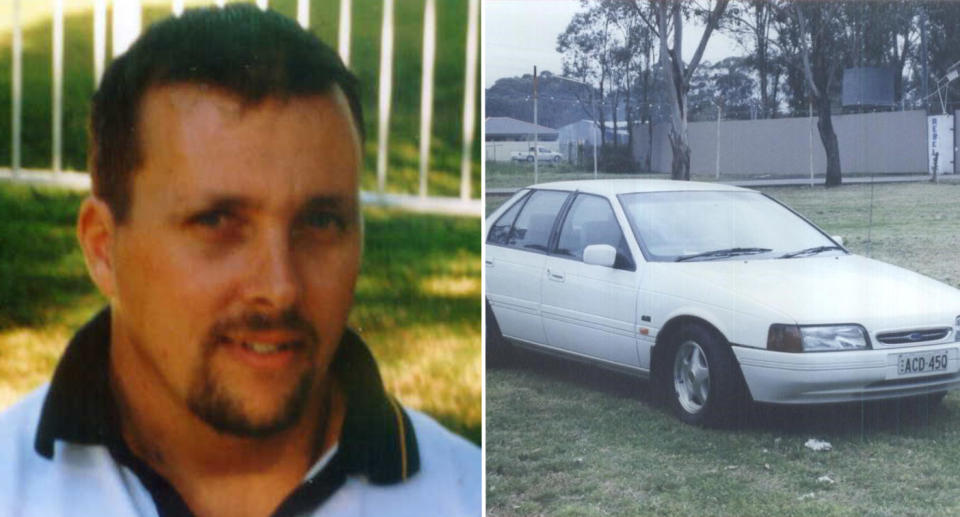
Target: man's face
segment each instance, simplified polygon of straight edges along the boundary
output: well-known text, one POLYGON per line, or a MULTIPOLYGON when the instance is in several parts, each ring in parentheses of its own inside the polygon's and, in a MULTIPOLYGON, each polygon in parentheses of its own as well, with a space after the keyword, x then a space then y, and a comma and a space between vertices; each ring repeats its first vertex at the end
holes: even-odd
POLYGON ((327 95, 268 100, 246 107, 229 94, 197 84, 155 87, 144 96, 139 125, 143 161, 133 178, 130 217, 115 229, 112 246, 114 347, 125 347, 139 368, 140 385, 187 408, 218 430, 239 435, 264 436, 291 426, 325 374, 343 332, 360 263, 362 230, 358 201, 359 142, 347 103, 338 89, 327 95))

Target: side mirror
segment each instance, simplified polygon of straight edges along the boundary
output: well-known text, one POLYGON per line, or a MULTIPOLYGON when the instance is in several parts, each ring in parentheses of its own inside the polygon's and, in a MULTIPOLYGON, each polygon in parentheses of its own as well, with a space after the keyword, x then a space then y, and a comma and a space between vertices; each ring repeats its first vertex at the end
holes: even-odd
POLYGON ((835 242, 841 246, 844 246, 844 240, 842 236, 833 235, 835 236, 831 236, 831 237, 835 242))
POLYGON ((613 267, 616 259, 616 250, 611 246, 607 244, 596 244, 585 247, 583 253, 583 259, 584 263, 592 265, 597 265, 605 267, 613 267))

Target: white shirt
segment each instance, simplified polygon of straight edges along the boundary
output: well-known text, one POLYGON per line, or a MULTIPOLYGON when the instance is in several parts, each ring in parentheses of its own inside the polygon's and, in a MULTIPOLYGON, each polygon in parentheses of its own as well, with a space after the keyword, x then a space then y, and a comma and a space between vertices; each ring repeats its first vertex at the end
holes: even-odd
MULTIPOLYGON (((45 386, 29 395, 0 416, 0 515, 7 517, 110 516, 158 516, 157 509, 149 492, 131 470, 117 463, 104 445, 81 445, 57 441, 52 460, 41 455, 33 448, 40 412, 47 390, 45 386)), ((448 431, 426 415, 406 409, 417 435, 420 457, 420 470, 405 481, 389 485, 372 484, 363 476, 351 475, 343 485, 317 509, 307 515, 332 516, 479 516, 481 512, 481 470, 480 451, 476 446, 448 431)), ((330 453, 319 460, 313 471, 330 460, 330 453)))
MULTIPOLYGON (((117 516, 163 517, 189 515, 190 510, 172 485, 131 452, 123 440, 109 380, 110 311, 104 310, 77 332, 66 349, 49 384, 37 390, 0 415, 0 517, 117 516)), ((274 516, 479 516, 481 512, 481 459, 478 447, 451 433, 426 415, 402 407, 384 391, 375 360, 359 336, 348 329, 344 334, 328 374, 335 375, 348 400, 342 431, 336 449, 323 456, 308 472, 303 483, 283 501, 274 516)))

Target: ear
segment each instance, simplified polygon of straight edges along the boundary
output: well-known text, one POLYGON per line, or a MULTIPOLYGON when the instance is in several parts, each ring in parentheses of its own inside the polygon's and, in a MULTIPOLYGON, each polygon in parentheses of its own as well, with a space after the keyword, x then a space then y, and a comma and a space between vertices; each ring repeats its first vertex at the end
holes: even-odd
POLYGON ((79 211, 77 225, 77 236, 83 252, 88 271, 93 281, 107 298, 113 298, 116 290, 115 273, 113 266, 113 242, 115 231, 115 222, 111 211, 105 203, 94 196, 90 196, 82 204, 79 211))

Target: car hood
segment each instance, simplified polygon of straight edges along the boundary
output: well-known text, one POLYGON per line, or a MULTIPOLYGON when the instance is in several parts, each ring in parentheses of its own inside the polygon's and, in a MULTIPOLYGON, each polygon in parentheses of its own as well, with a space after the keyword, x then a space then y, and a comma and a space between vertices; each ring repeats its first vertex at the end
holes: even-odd
POLYGON ((731 294, 739 301, 738 310, 749 311, 750 302, 759 304, 792 318, 799 324, 842 323, 859 323, 874 331, 914 328, 927 325, 943 326, 951 324, 960 312, 960 290, 906 269, 856 255, 839 255, 789 259, 706 261, 672 264, 686 281, 706 282, 731 294))

